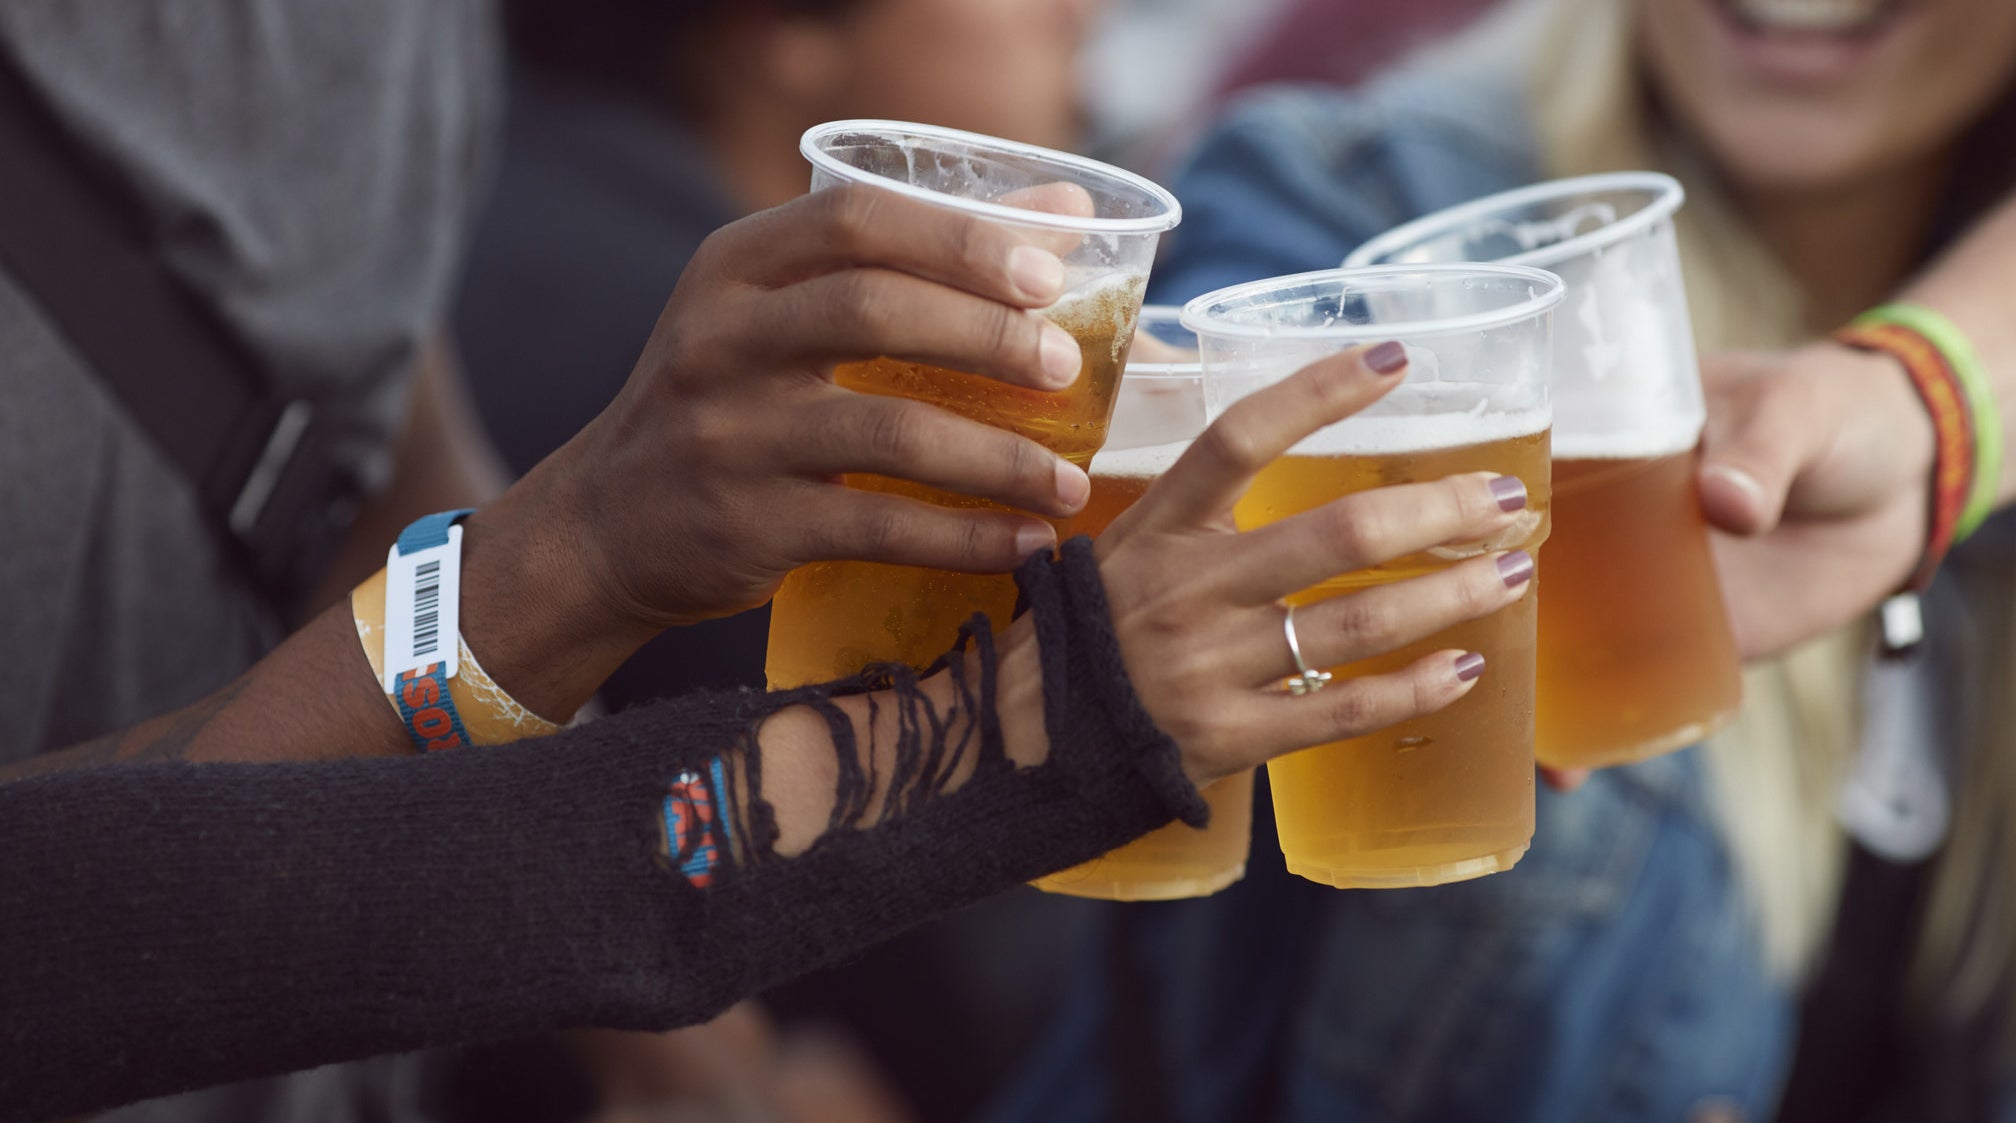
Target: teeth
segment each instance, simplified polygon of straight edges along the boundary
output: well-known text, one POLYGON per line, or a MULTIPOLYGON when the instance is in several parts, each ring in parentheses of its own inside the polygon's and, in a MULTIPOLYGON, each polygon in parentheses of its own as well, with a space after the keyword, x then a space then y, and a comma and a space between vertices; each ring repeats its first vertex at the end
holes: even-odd
POLYGON ((1873 23, 1886 13, 1887 0, 1732 0, 1733 9, 1745 20, 1766 29, 1795 31, 1846 32, 1858 30, 1873 23))

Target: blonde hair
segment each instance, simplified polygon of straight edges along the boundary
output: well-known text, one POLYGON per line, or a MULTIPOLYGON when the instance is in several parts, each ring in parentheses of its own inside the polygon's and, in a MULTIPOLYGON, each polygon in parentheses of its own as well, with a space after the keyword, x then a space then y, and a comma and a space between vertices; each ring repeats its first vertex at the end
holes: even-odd
MULTIPOLYGON (((1633 5, 1622 0, 1516 0, 1460 38, 1444 62, 1519 58, 1544 176, 1563 176, 1635 168, 1661 168, 1684 181, 1689 199, 1676 225, 1697 339, 1702 351, 1787 348, 1809 340, 1832 326, 1810 322, 1804 293, 1702 161, 1650 109, 1637 57, 1633 5)), ((1781 980, 1799 982, 1812 967, 1833 922, 1845 856, 1844 836, 1835 819, 1837 793, 1858 745, 1861 677, 1871 646, 1871 628, 1858 623, 1745 672, 1745 703, 1738 719, 1708 743, 1708 765, 1723 833, 1757 918, 1767 961, 1781 980)), ((2016 595, 2007 579, 1992 578, 1967 594, 1978 619, 2009 622, 1970 672, 1970 697, 1992 699, 1993 712, 1974 713, 1967 722, 1969 774, 1958 787, 1953 829, 1936 871, 1911 972, 1919 1007, 1949 1018, 1974 1016, 2006 1000, 2016 946, 2016 910, 1994 888, 2016 861, 2016 836, 2005 827, 2001 808, 2016 806, 2016 766, 1997 731, 2016 727, 2016 675, 2002 656, 2016 648, 2016 595)))

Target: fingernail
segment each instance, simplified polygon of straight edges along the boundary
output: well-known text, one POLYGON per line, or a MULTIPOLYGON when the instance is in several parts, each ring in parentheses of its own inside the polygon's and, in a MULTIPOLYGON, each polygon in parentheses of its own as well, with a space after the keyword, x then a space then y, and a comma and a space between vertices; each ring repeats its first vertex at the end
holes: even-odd
POLYGON ((1765 501, 1765 493, 1760 483, 1750 474, 1740 469, 1724 465, 1710 465, 1703 470, 1704 475, 1718 476, 1746 492, 1760 507, 1765 501))
POLYGON ((1485 659, 1480 653, 1470 652, 1458 657, 1454 664, 1455 675, 1461 681, 1468 682, 1476 679, 1482 674, 1485 667, 1485 659))
POLYGON ((1059 457, 1055 466, 1055 488, 1057 497, 1065 506, 1074 510, 1082 506, 1089 496, 1090 484, 1088 474, 1068 461, 1059 457))
POLYGON ((1019 245, 1011 250, 1008 259, 1008 272, 1010 280, 1026 298, 1048 302, 1056 297, 1063 286, 1065 275, 1063 263, 1056 255, 1033 246, 1019 245))
POLYGON ((1507 588, 1517 588, 1531 580, 1535 572, 1535 563, 1530 554, 1522 550, 1514 550, 1501 555, 1495 562, 1498 573, 1507 588))
POLYGON ((1053 385, 1059 388, 1067 387, 1077 379, 1081 362, 1080 351, 1075 339, 1056 325, 1045 323, 1039 349, 1039 357, 1043 369, 1053 385))
POLYGON ((1488 485, 1490 492, 1502 512, 1514 512, 1524 509, 1527 505, 1528 497, 1526 487, 1517 476, 1501 475, 1491 480, 1488 485))
POLYGON ((1371 347, 1364 355, 1364 364, 1375 372, 1381 374, 1393 374, 1407 365, 1408 357, 1404 346, 1396 341, 1387 341, 1371 347))
POLYGON ((1048 525, 1033 523, 1024 525, 1016 531, 1015 542, 1018 556, 1025 558, 1040 551, 1048 551, 1055 543, 1055 533, 1048 525))

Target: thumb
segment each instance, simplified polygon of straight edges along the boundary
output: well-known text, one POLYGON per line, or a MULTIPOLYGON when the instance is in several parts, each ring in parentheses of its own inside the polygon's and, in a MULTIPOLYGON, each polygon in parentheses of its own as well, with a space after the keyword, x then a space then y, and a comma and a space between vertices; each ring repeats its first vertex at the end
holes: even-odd
POLYGON ((1814 429, 1811 418, 1805 417, 1786 384, 1766 379, 1751 383, 1746 392, 1711 400, 1711 417, 1697 480, 1704 515, 1713 527, 1742 537, 1766 533, 1777 526, 1798 473, 1809 457, 1808 445, 1814 429))

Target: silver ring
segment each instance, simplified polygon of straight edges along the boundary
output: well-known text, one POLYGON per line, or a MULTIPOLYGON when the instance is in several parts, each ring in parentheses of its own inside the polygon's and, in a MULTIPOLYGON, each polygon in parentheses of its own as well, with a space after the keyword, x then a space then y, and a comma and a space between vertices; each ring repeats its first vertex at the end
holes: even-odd
POLYGON ((1308 667, 1300 650, 1299 641, 1293 618, 1294 606, 1288 605, 1284 617, 1284 635, 1298 674, 1286 680, 1285 686, 1290 694, 1300 696, 1319 691, 1332 680, 1332 675, 1325 671, 1313 670, 1308 667))

